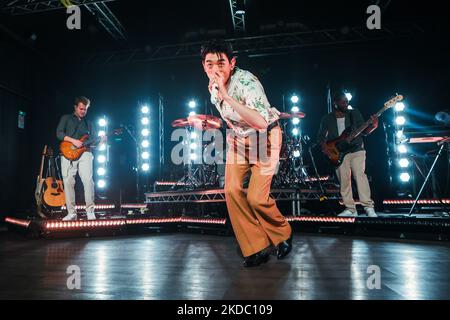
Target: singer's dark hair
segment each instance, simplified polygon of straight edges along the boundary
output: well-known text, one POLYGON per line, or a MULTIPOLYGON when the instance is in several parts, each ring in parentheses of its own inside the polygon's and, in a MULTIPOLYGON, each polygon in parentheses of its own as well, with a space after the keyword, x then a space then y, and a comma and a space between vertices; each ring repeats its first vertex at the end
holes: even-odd
POLYGON ((233 57, 233 49, 231 44, 230 43, 223 40, 213 39, 203 44, 201 48, 201 53, 202 61, 205 61, 206 55, 210 53, 218 54, 222 53, 226 55, 230 62, 233 57))

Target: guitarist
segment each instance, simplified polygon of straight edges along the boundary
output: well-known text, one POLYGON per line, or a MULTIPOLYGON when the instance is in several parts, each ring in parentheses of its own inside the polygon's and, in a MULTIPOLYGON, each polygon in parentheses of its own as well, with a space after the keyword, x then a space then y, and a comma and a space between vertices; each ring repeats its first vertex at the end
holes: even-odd
MULTIPOLYGON (((61 168, 65 191, 66 205, 68 213, 62 220, 76 220, 77 216, 75 200, 75 177, 78 172, 84 187, 85 198, 87 217, 90 221, 96 219, 94 211, 95 207, 94 200, 93 162, 93 154, 88 150, 77 160, 71 161, 62 156, 61 159, 61 168)), ((78 148, 82 146, 83 142, 79 140, 82 136, 87 134, 93 137, 97 136, 92 122, 86 119, 87 112, 90 105, 90 100, 82 96, 75 99, 74 110, 72 114, 63 115, 60 120, 56 130, 57 138, 61 141, 68 141, 78 148)))
MULTIPOLYGON (((374 203, 371 197, 371 192, 365 169, 366 151, 365 151, 362 137, 360 136, 352 142, 353 148, 352 152, 346 154, 341 165, 335 170, 340 183, 340 192, 346 209, 337 216, 344 217, 357 217, 357 212, 352 192, 351 177, 355 179, 360 200, 368 217, 377 217, 374 208, 374 203)), ((325 142, 331 140, 338 138, 349 126, 354 129, 360 126, 364 123, 363 117, 359 111, 355 109, 349 109, 349 102, 344 92, 337 92, 333 98, 333 111, 322 118, 318 135, 318 141, 322 147, 322 151, 326 154, 325 142)), ((371 125, 362 134, 367 135, 374 131, 378 126, 378 118, 372 115, 371 120, 371 125)))

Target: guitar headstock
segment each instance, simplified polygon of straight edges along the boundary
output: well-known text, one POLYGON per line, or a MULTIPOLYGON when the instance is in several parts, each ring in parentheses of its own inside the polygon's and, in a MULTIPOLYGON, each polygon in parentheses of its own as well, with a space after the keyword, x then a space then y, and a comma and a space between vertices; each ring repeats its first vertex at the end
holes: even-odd
POLYGON ((405 98, 401 95, 397 95, 391 99, 384 104, 384 108, 387 109, 391 108, 396 105, 396 104, 404 99, 405 98))

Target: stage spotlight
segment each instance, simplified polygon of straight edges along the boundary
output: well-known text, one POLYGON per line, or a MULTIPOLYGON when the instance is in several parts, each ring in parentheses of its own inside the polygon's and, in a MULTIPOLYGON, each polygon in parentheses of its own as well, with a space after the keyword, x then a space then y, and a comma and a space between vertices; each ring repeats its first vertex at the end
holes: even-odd
POLYGON ((190 109, 191 108, 192 109, 196 107, 196 102, 194 100, 190 100, 192 101, 189 101, 188 105, 190 109))
POLYGON ((107 185, 106 184, 105 180, 101 179, 102 180, 98 180, 97 185, 99 188, 103 188, 107 185))
POLYGON ((107 123, 106 120, 107 119, 102 118, 100 120, 99 118, 98 125, 101 127, 105 127, 107 123))
POLYGON ((99 146, 99 149, 97 150, 101 151, 105 151, 106 149, 106 145, 107 144, 103 143, 99 146))
POLYGON ((402 144, 398 146, 398 152, 404 154, 408 152, 407 147, 403 144, 402 144))
POLYGON ((292 122, 294 125, 298 125, 300 123, 300 119, 298 118, 294 118, 293 117, 292 122))
POLYGON ((101 137, 106 135, 106 132, 104 130, 100 130, 98 133, 98 136, 101 137))
POLYGON ((291 111, 294 113, 298 113, 300 111, 298 106, 295 106, 291 108, 291 111))
POLYGON ((196 139, 198 136, 196 132, 191 132, 190 137, 192 139, 196 139))
POLYGON ((142 126, 143 125, 148 125, 149 124, 149 120, 148 117, 145 117, 141 119, 142 126))
POLYGON ((144 163, 143 165, 142 163, 141 169, 144 171, 148 171, 149 169, 149 164, 148 163, 144 163))
POLYGON ((401 168, 407 168, 409 166, 409 162, 408 159, 404 158, 403 158, 399 160, 399 164, 401 168))
POLYGON ((348 109, 351 110, 353 110, 353 107, 350 105, 348 105, 348 109))
POLYGON ((409 182, 410 179, 410 175, 407 173, 401 173, 400 175, 400 179, 401 181, 407 183, 405 182, 409 182))
POLYGON ((195 143, 191 143, 190 146, 190 148, 194 150, 195 149, 197 148, 197 144, 195 143))
POLYGON ((404 103, 403 102, 399 102, 397 103, 396 103, 395 107, 395 111, 400 112, 404 111, 405 107, 404 103))
POLYGON ((405 124, 406 122, 406 121, 405 117, 401 116, 398 116, 395 120, 397 125, 400 125, 401 126, 405 124))
POLYGON ((300 157, 300 151, 299 150, 295 150, 293 153, 293 156, 296 158, 300 157))
POLYGON ((106 159, 105 155, 99 155, 97 158, 98 163, 105 163, 106 161, 106 159))
POLYGON ((149 152, 145 151, 146 152, 143 152, 141 156, 142 156, 143 159, 148 159, 149 157, 149 152))
POLYGON ((346 92, 345 95, 346 96, 348 101, 351 101, 352 99, 352 94, 348 92, 346 92))
POLYGON ((149 112, 149 107, 146 105, 145 105, 141 108, 141 112, 144 114, 148 114, 149 112))
POLYGON ((197 114, 196 113, 195 111, 191 111, 190 113, 189 111, 189 116, 193 116, 197 114))
POLYGON ((442 111, 438 112, 435 116, 435 119, 437 122, 446 126, 449 126, 450 124, 450 111, 448 110, 444 110, 446 111, 442 111))
POLYGON ((101 167, 97 169, 97 173, 100 177, 101 176, 105 175, 106 172, 105 168, 101 167))
POLYGON ((141 146, 144 148, 148 148, 149 146, 149 141, 148 140, 144 140, 141 142, 141 146))
POLYGON ((147 136, 149 135, 149 130, 147 129, 143 129, 141 132, 142 136, 146 137, 147 136))
POLYGON ((296 95, 293 95, 291 98, 291 102, 295 104, 296 103, 298 103, 299 99, 300 98, 296 95))
POLYGON ((299 134, 299 132, 298 128, 294 128, 292 131, 292 134, 295 136, 299 134))

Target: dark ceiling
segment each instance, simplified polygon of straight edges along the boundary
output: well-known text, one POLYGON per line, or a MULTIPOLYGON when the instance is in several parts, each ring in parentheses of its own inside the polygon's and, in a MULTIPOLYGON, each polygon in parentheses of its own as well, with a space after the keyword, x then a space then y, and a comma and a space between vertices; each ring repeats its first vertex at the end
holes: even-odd
MULTIPOLYGON (((383 10, 382 23, 413 22, 445 20, 444 1, 428 1, 427 5, 397 0, 322 1, 282 0, 246 0, 246 33, 239 35, 234 33, 228 0, 165 1, 159 0, 118 0, 107 2, 107 5, 125 28, 127 37, 125 41, 115 41, 86 9, 82 8, 82 29, 71 31, 66 28, 67 13, 63 9, 13 16, 4 10, 0 10, 0 25, 12 32, 40 51, 48 53, 87 53, 114 50, 118 50, 201 40, 213 37, 231 38, 264 34, 330 28, 340 28, 346 26, 364 26, 367 18, 366 9, 369 5, 378 3, 383 10)), ((3 7, 13 0, 1 0, 3 7)))

